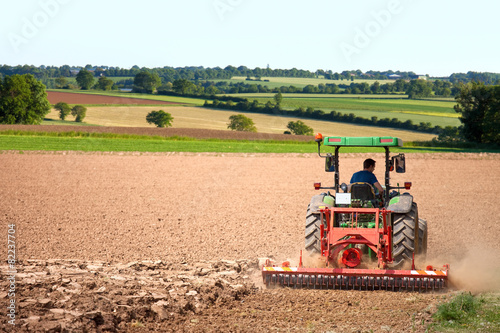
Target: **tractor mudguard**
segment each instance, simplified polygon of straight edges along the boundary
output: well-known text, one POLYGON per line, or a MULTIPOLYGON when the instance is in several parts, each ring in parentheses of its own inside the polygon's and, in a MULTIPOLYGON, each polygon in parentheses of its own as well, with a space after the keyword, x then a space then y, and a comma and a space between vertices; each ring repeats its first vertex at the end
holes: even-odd
POLYGON ((393 213, 404 214, 408 213, 411 210, 413 201, 413 196, 408 193, 404 193, 401 195, 399 195, 391 199, 387 208, 389 210, 393 212, 393 213))
POLYGON ((317 214, 321 213, 320 212, 320 209, 325 208, 329 208, 333 206, 334 198, 330 196, 326 193, 322 193, 320 194, 312 197, 310 202, 309 207, 310 212, 317 214))

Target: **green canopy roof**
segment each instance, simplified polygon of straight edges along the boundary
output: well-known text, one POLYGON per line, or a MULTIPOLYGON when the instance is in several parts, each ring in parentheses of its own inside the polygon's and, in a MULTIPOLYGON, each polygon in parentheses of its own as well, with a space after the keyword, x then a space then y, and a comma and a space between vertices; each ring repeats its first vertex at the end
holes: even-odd
POLYGON ((327 146, 347 146, 370 147, 381 147, 392 146, 396 147, 398 146, 403 147, 403 140, 399 138, 386 136, 382 137, 347 137, 331 136, 329 137, 324 137, 323 144, 327 146))

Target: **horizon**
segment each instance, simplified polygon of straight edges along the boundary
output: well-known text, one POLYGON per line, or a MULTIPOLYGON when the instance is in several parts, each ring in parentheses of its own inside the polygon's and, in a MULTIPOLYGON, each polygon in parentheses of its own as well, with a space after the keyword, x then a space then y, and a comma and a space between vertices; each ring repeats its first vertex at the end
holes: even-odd
MULTIPOLYGON (((27 64, 19 64, 15 65, 7 64, 0 64, 0 66, 8 66, 12 67, 25 66, 32 66, 40 68, 43 66, 46 67, 58 67, 67 66, 71 68, 77 68, 82 69, 89 65, 93 68, 116 68, 129 70, 136 66, 140 69, 173 68, 173 69, 192 68, 201 68, 206 69, 210 68, 212 69, 217 68, 224 69, 227 67, 231 66, 235 68, 244 67, 250 70, 253 70, 257 68, 263 69, 268 67, 257 67, 251 68, 247 66, 243 65, 236 66, 234 65, 229 65, 222 67, 218 66, 214 67, 208 67, 200 65, 194 66, 192 65, 176 67, 166 65, 164 66, 151 67, 147 67, 136 65, 127 68, 118 66, 106 65, 99 65, 87 64, 83 66, 81 65, 70 65, 66 64, 60 65, 47 65, 43 64, 39 65, 27 64)), ((332 73, 341 73, 345 71, 349 72, 360 71, 365 74, 371 71, 374 72, 384 73, 391 72, 398 73, 398 72, 402 73, 406 72, 409 73, 413 73, 416 75, 427 75, 431 78, 435 78, 448 77, 454 74, 466 74, 470 72, 481 73, 500 74, 495 72, 476 72, 474 71, 458 72, 451 73, 450 75, 440 76, 436 76, 428 74, 421 73, 411 70, 407 71, 395 70, 390 69, 381 71, 373 70, 362 71, 361 69, 346 69, 341 71, 337 72, 332 71, 332 73)), ((272 68, 270 65, 269 69, 274 70, 289 70, 294 69, 308 71, 307 69, 303 69, 295 67, 287 68, 272 68)), ((314 73, 320 70, 327 72, 332 70, 326 69, 318 69, 310 72, 314 73)))
POLYGON ((4 4, 5 17, 0 23, 3 33, 0 39, 0 62, 10 66, 21 64, 59 66, 70 63, 91 64, 113 63, 115 67, 130 68, 135 65, 148 68, 161 68, 166 66, 176 68, 202 66, 206 68, 239 66, 280 69, 325 70, 339 73, 350 68, 383 72, 388 70, 408 72, 436 77, 446 77, 454 73, 480 72, 500 73, 500 63, 496 60, 500 47, 496 41, 496 13, 500 12, 500 3, 480 0, 472 4, 464 0, 435 2, 428 0, 389 0, 374 2, 366 0, 360 3, 320 2, 305 3, 295 0, 276 0, 272 2, 235 0, 186 0, 182 2, 149 0, 139 4, 134 1, 123 0, 119 6, 111 2, 60 0, 27 0, 4 4))

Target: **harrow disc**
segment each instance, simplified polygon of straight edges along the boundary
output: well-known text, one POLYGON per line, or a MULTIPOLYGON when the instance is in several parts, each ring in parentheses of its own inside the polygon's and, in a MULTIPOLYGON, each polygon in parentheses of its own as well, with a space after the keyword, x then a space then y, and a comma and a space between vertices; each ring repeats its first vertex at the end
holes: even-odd
POLYGON ((313 275, 309 275, 271 274, 266 277, 266 286, 269 287, 277 286, 293 288, 316 289, 360 290, 376 290, 399 291, 416 291, 420 292, 427 291, 437 291, 446 287, 445 279, 441 278, 436 279, 422 278, 406 278, 384 277, 370 277, 335 275, 336 276, 313 275))
POLYGON ((424 271, 416 270, 399 270, 341 269, 290 267, 283 267, 265 266, 262 268, 263 280, 267 287, 277 286, 295 288, 320 289, 357 290, 377 290, 400 291, 416 291, 420 292, 441 290, 447 288, 448 270, 448 265, 441 270, 428 270, 424 271))

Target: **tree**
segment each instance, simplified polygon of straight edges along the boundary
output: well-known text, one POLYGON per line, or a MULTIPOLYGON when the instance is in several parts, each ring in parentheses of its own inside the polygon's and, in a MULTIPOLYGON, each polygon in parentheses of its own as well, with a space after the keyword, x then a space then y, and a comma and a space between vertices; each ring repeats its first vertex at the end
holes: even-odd
POLYGON ((48 100, 44 85, 31 74, 19 75, 5 76, 0 83, 0 123, 9 124, 40 124, 47 113, 49 113, 51 106, 48 100))
POLYGON ((173 86, 172 82, 168 82, 164 84, 165 89, 170 91, 171 89, 172 91, 173 86))
POLYGON ((299 120, 297 121, 290 121, 287 126, 287 127, 293 134, 298 135, 313 135, 313 129, 305 124, 305 123, 299 120))
POLYGON ((143 92, 152 94, 161 84, 161 80, 156 73, 152 73, 145 71, 141 71, 135 75, 134 80, 134 91, 139 92, 143 92))
POLYGON ((395 91, 398 92, 402 92, 406 91, 407 82, 403 79, 399 79, 394 82, 395 91))
POLYGON ((274 95, 274 99, 276 103, 277 106, 280 106, 282 101, 283 97, 281 93, 282 92, 278 92, 278 93, 274 95))
POLYGON ((172 125, 173 118, 170 113, 165 112, 162 110, 158 110, 160 111, 152 111, 146 115, 146 121, 150 124, 155 124, 158 128, 171 127, 172 125))
POLYGON ((423 98, 431 96, 432 92, 432 90, 427 81, 420 79, 416 79, 418 80, 412 80, 407 88, 406 93, 407 94, 409 99, 423 98))
POLYGON ((463 139, 460 132, 460 128, 456 127, 448 126, 446 126, 439 134, 437 139, 433 138, 434 143, 435 142, 439 142, 449 144, 453 144, 463 142, 463 139))
POLYGON ((484 136, 483 138, 485 142, 494 143, 500 146, 500 85, 499 85, 489 87, 491 88, 493 97, 490 106, 487 110, 485 114, 484 129, 484 136))
MULTIPOLYGON (((206 94, 210 95, 214 95, 220 92, 219 91, 214 85, 211 85, 205 89, 206 94)), ((258 92, 258 88, 257 90, 256 92, 258 92)), ((254 92, 256 91, 252 91, 254 92)))
POLYGON ((82 122, 86 115, 87 108, 81 105, 75 105, 71 110, 71 114, 76 117, 75 120, 77 122, 82 122))
POLYGON ((61 89, 66 87, 68 83, 67 79, 64 77, 59 77, 55 79, 56 88, 57 88, 61 89))
POLYGON ((257 130, 253 121, 253 120, 247 117, 242 114, 236 114, 238 115, 233 115, 229 117, 228 129, 239 131, 253 132, 257 132, 257 130))
POLYGON ((187 93, 192 93, 195 88, 194 84, 188 80, 184 79, 178 79, 173 82, 172 91, 173 89, 173 91, 182 95, 189 94, 187 93))
POLYGON ((462 132, 465 139, 472 142, 481 143, 496 143, 500 144, 500 86, 486 86, 482 83, 473 82, 466 84, 461 84, 459 92, 455 98, 458 104, 454 106, 455 111, 461 114, 459 119, 463 124, 462 132))
POLYGON ((379 94, 381 89, 380 87, 380 83, 377 81, 375 82, 374 82, 370 88, 370 90, 371 90, 373 94, 379 94))
POLYGON ((97 88, 100 90, 108 91, 111 90, 114 84, 114 82, 110 79, 107 78, 103 76, 101 76, 98 81, 97 84, 97 88))
POLYGON ((71 113, 71 109, 67 103, 63 102, 60 102, 56 104, 55 103, 54 108, 59 111, 59 116, 61 120, 65 120, 66 116, 70 114, 71 113))
POLYGON ((94 84, 94 77, 92 73, 85 69, 81 69, 76 76, 76 80, 81 89, 85 90, 89 90, 94 84))

